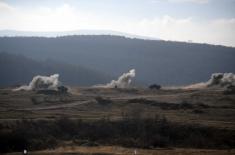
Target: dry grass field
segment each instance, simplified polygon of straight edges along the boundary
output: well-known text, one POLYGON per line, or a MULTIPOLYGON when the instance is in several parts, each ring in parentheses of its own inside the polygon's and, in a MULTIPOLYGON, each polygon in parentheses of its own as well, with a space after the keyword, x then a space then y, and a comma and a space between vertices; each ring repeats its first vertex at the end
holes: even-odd
POLYGON ((12 121, 20 119, 31 119, 35 120, 40 119, 54 119, 63 116, 67 116, 73 119, 93 120, 94 119, 108 118, 112 120, 120 119, 124 113, 131 111, 136 112, 143 117, 154 117, 157 115, 164 115, 169 121, 184 123, 196 123, 208 126, 213 126, 223 128, 228 128, 235 129, 235 95, 224 95, 222 90, 215 90, 211 89, 203 90, 159 90, 137 89, 112 89, 90 88, 72 88, 72 94, 64 95, 52 95, 40 94, 33 92, 22 91, 14 92, 9 89, 0 89, 0 109, 1 113, 0 117, 0 121, 12 121))
MULTIPOLYGON (((66 117, 72 120, 81 120, 85 122, 90 122, 104 119, 113 122, 121 120, 125 118, 133 118, 144 119, 162 117, 173 123, 185 125, 192 125, 218 129, 219 130, 225 130, 233 133, 231 139, 234 139, 235 127, 235 94, 224 94, 224 90, 218 89, 188 90, 180 89, 171 89, 153 90, 140 88, 122 89, 85 88, 77 88, 75 87, 70 89, 70 94, 54 94, 40 93, 29 91, 19 91, 15 92, 10 89, 0 89, 0 125, 6 127, 16 123, 22 120, 29 120, 33 122, 42 121, 53 121, 62 117, 66 117)), ((89 147, 77 145, 73 143, 70 145, 64 145, 63 143, 52 149, 32 152, 29 154, 101 154, 134 154, 135 148, 130 148, 118 146, 107 146, 102 144, 98 146, 89 147)), ((218 149, 214 148, 212 149, 178 148, 172 147, 145 149, 136 148, 138 154, 160 155, 162 154, 171 155, 186 154, 215 155, 234 154, 234 143, 230 148, 218 149)), ((9 153, 13 155, 22 153, 9 153)))

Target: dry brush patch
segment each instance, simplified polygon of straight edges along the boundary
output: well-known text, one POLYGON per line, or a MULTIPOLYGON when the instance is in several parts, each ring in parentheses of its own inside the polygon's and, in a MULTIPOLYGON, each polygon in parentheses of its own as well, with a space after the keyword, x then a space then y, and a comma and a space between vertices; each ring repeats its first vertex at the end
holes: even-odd
POLYGON ((81 120, 73 120, 64 117, 56 120, 57 121, 34 121, 26 120, 20 121, 15 124, 1 124, 0 137, 0 147, 1 152, 18 151, 22 150, 24 148, 28 148, 31 150, 37 150, 50 148, 53 149, 63 144, 62 141, 72 141, 73 144, 85 146, 108 145, 117 145, 127 147, 145 148, 149 149, 174 147, 187 148, 224 149, 230 149, 235 148, 235 131, 232 130, 218 129, 210 127, 205 127, 198 125, 185 125, 169 122, 165 117, 157 117, 154 119, 144 119, 137 117, 126 117, 125 119, 117 121, 111 121, 108 119, 103 119, 96 121, 90 121, 86 122, 81 120))

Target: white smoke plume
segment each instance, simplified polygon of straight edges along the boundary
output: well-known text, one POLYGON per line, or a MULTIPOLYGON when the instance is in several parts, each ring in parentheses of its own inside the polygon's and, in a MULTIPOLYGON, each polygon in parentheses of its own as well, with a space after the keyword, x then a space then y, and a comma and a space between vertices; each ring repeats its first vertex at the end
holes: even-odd
POLYGON ((33 78, 31 82, 30 81, 29 85, 24 85, 20 87, 13 90, 14 91, 24 90, 28 91, 29 90, 57 90, 58 86, 60 85, 59 78, 59 74, 54 74, 50 76, 42 76, 38 75, 34 77, 33 78))
POLYGON ((130 85, 132 81, 132 78, 134 78, 136 74, 135 71, 135 69, 131 69, 128 73, 125 73, 118 78, 117 80, 113 80, 109 83, 105 85, 98 85, 94 87, 112 88, 128 88, 130 85))
POLYGON ((235 86, 235 74, 231 73, 214 73, 216 74, 212 74, 211 78, 208 82, 208 86, 213 86, 217 85, 223 87, 227 87, 233 85, 231 86, 235 86))
POLYGON ((210 87, 225 88, 229 87, 230 86, 235 86, 235 74, 231 73, 216 73, 212 74, 210 79, 206 82, 198 83, 183 87, 183 88, 188 89, 201 89, 210 87))

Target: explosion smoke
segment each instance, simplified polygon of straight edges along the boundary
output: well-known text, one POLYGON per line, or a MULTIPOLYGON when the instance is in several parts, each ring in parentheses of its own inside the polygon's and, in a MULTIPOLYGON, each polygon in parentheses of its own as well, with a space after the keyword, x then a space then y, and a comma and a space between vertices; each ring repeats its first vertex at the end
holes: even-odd
POLYGON ((235 86, 235 74, 231 73, 216 73, 212 74, 210 79, 206 82, 205 82, 194 84, 187 86, 183 87, 186 89, 201 89, 210 87, 227 88, 231 86, 235 86))
POLYGON ((57 90, 58 87, 60 83, 58 79, 59 79, 59 74, 53 74, 55 75, 47 76, 42 76, 38 75, 34 77, 33 78, 31 82, 30 81, 29 85, 24 85, 18 88, 14 89, 14 91, 24 90, 28 91, 29 90, 57 90))
POLYGON ((112 88, 128 88, 130 85, 132 81, 132 78, 134 78, 136 74, 135 73, 135 69, 131 69, 128 73, 125 73, 118 78, 118 80, 113 80, 109 83, 105 85, 98 85, 94 87, 112 88))

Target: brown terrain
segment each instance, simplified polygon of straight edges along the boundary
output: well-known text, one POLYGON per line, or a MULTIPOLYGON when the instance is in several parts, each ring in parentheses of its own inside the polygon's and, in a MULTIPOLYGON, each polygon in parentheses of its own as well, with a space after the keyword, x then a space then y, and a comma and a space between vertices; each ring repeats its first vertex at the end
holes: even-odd
MULTIPOLYGON (((13 91, 10 89, 0 89, 0 123, 4 126, 15 123, 21 120, 40 121, 38 120, 52 121, 62 117, 66 117, 72 120, 82 120, 86 122, 104 119, 114 122, 122 119, 125 117, 142 119, 162 117, 171 122, 184 125, 198 125, 204 127, 226 130, 233 133, 231 138, 234 138, 235 128, 235 94, 225 94, 222 89, 203 89, 199 90, 173 89, 169 89, 153 90, 141 88, 121 89, 111 89, 86 87, 82 88, 72 87, 69 94, 55 94, 48 92, 18 91, 13 91)), ((221 154, 234 154, 234 145, 228 148, 218 149, 182 148, 170 147, 149 149, 145 148, 125 147, 112 145, 86 146, 75 145, 74 143, 67 141, 53 149, 46 149, 35 151, 29 154, 129 154, 134 154, 136 149, 136 154, 164 154, 168 155, 175 154, 199 154, 204 155, 221 154)), ((12 155, 21 153, 11 153, 12 155)))

